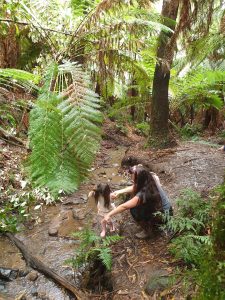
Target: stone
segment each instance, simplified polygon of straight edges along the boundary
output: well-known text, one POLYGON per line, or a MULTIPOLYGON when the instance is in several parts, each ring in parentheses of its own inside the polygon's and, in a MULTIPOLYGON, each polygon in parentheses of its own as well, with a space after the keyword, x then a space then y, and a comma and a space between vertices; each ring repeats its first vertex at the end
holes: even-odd
MULTIPOLYGON (((0 280, 0 291, 5 291, 5 283, 4 282, 0 280)), ((1 298, 0 297, 0 299, 1 299, 1 298)))
POLYGON ((47 294, 45 290, 38 290, 38 294, 39 298, 44 299, 46 299, 47 298, 47 294))
POLYGON ((50 227, 48 231, 49 236, 57 236, 58 234, 58 228, 54 227, 50 227))
POLYGON ((18 275, 19 271, 18 269, 11 269, 3 268, 4 267, 0 268, 0 278, 5 280, 9 280, 10 281, 16 279, 18 275))
POLYGON ((83 209, 78 209, 74 208, 72 211, 73 215, 73 218, 79 220, 83 220, 85 218, 86 214, 85 210, 84 212, 83 209))
POLYGON ((69 205, 74 204, 74 199, 66 199, 68 200, 64 200, 62 204, 65 205, 69 205))
POLYGON ((37 288, 36 287, 32 287, 31 291, 30 292, 32 296, 38 296, 37 288))
POLYGON ((26 277, 27 279, 31 281, 35 281, 38 277, 38 272, 33 270, 34 271, 32 271, 29 273, 28 274, 26 277))
POLYGON ((112 166, 115 167, 119 167, 119 164, 117 163, 113 163, 112 166))
POLYGON ((169 281, 168 272, 167 274, 165 270, 155 270, 149 277, 147 283, 145 287, 145 291, 148 295, 152 296, 156 291, 162 291, 169 287, 169 281))
POLYGON ((18 275, 20 276, 18 277, 25 277, 30 271, 31 273, 31 269, 29 268, 25 268, 27 269, 20 270, 18 275))
POLYGON ((86 194, 84 194, 79 197, 86 202, 87 202, 88 198, 88 195, 86 194))

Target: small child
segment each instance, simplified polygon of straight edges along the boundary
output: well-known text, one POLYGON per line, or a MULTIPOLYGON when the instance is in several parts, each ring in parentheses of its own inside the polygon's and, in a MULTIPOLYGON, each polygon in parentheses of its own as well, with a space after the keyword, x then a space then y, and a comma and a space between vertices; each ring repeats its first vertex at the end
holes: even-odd
MULTIPOLYGON (((110 195, 110 188, 108 184, 98 184, 96 188, 88 194, 88 198, 93 197, 94 197, 96 205, 97 205, 98 213, 98 215, 104 218, 105 215, 115 208, 115 204, 111 202, 110 195)), ((106 223, 103 223, 102 225, 101 223, 102 229, 100 236, 103 238, 105 237, 106 233, 106 223)), ((112 232, 116 230, 112 221, 109 222, 110 230, 112 232)))

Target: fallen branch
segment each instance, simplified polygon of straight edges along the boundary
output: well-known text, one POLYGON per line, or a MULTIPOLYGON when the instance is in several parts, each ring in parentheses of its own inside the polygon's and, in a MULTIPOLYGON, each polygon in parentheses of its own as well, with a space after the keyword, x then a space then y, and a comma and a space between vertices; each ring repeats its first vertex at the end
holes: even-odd
POLYGON ((1 127, 0 128, 0 138, 1 138, 6 141, 11 142, 15 145, 18 145, 23 147, 26 148, 26 147, 23 141, 20 139, 14 136, 6 131, 1 127))
POLYGON ((54 281, 62 286, 67 290, 71 292, 75 297, 75 299, 80 300, 88 300, 87 296, 76 287, 70 283, 47 266, 41 261, 30 253, 29 252, 26 248, 24 244, 20 240, 10 233, 6 233, 6 235, 19 249, 23 255, 24 258, 29 266, 35 269, 48 277, 52 278, 54 281))

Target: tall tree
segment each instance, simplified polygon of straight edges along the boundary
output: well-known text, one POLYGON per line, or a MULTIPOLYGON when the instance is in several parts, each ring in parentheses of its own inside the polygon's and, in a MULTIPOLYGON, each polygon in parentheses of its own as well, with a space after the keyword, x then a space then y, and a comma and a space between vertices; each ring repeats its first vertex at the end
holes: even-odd
MULTIPOLYGON (((173 59, 174 45, 168 47, 171 36, 172 38, 172 33, 167 33, 167 35, 161 32, 159 39, 159 43, 157 53, 158 62, 156 64, 153 82, 152 95, 151 123, 151 135, 159 137, 166 138, 168 134, 168 125, 169 109, 168 94, 170 75, 170 67, 172 63, 173 59)), ((172 20, 176 20, 178 12, 179 0, 164 0, 161 14, 165 21, 164 22, 168 23, 168 19, 172 20)), ((172 29, 175 29, 175 23, 165 24, 172 29)))
POLYGON ((212 21, 212 16, 214 9, 214 4, 218 1, 209 0, 205 1, 201 0, 197 1, 187 0, 163 0, 163 3, 161 15, 165 24, 172 29, 174 29, 174 33, 160 34, 158 45, 157 54, 158 59, 156 64, 153 83, 152 94, 151 119, 151 130, 150 134, 151 138, 154 142, 158 140, 162 146, 167 144, 168 138, 168 128, 169 106, 168 92, 169 88, 170 74, 171 66, 173 61, 177 38, 182 38, 181 43, 186 48, 193 42, 202 37, 208 35, 209 27, 212 21))

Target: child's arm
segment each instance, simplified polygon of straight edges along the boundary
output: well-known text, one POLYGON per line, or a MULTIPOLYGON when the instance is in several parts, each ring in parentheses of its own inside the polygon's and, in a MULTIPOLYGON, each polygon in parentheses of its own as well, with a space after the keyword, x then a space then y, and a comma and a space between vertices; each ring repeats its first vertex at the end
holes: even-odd
POLYGON ((110 221, 111 217, 118 214, 123 212, 124 211, 132 208, 138 205, 139 199, 140 198, 136 196, 134 197, 130 200, 120 205, 108 213, 101 222, 102 223, 106 222, 106 223, 110 221))

